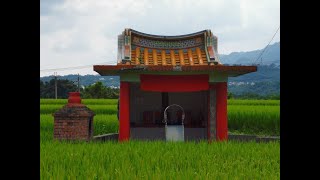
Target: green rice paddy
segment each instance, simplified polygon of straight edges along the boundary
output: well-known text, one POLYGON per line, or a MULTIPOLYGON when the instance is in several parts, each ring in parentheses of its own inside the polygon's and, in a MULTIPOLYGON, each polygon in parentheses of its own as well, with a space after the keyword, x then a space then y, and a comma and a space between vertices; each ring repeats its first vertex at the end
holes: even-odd
MULTIPOLYGON (((155 141, 151 142, 131 141, 122 143, 114 142, 75 142, 57 141, 53 140, 53 118, 52 113, 59 109, 68 102, 64 99, 53 100, 40 99, 40 178, 43 179, 280 179, 280 142, 261 143, 251 142, 236 142, 232 141, 207 143, 206 141, 197 143, 193 142, 176 143, 155 141)), ((228 103, 228 127, 230 132, 246 134, 279 135, 280 131, 280 112, 279 101, 261 100, 230 100, 228 103)), ((95 112, 94 123, 94 135, 118 132, 117 107, 117 100, 101 100, 85 99, 81 101, 95 112)))

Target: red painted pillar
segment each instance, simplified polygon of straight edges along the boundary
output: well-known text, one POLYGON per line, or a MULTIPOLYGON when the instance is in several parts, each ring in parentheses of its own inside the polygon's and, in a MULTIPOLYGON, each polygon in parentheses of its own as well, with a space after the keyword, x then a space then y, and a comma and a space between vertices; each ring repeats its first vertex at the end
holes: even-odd
POLYGON ((220 141, 229 139, 228 138, 228 134, 227 119, 227 82, 220 82, 222 83, 217 83, 215 87, 216 87, 216 108, 217 130, 217 140, 221 140, 220 141))
POLYGON ((129 102, 130 98, 129 91, 129 87, 130 87, 128 82, 120 82, 120 95, 119 114, 119 141, 124 141, 129 140, 130 134, 130 120, 129 116, 130 108, 129 102))

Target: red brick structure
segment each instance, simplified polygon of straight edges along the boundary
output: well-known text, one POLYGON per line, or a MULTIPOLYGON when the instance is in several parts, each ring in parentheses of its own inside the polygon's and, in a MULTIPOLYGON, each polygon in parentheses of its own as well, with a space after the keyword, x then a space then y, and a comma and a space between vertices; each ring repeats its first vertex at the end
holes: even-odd
POLYGON ((63 140, 88 140, 92 139, 93 135, 93 120, 94 112, 81 103, 80 92, 70 92, 69 95, 68 104, 64 106, 64 107, 53 114, 54 118, 54 139, 63 140))

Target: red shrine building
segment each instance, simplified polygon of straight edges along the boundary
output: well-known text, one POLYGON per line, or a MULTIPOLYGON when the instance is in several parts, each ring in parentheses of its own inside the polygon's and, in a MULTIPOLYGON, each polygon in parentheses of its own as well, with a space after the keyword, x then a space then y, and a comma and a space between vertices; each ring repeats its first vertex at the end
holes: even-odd
POLYGON ((118 37, 118 56, 117 65, 94 65, 94 70, 103 76, 120 76, 119 119, 119 141, 132 139, 147 140, 166 140, 174 131, 178 132, 174 136, 184 140, 228 140, 227 106, 227 85, 228 77, 233 77, 257 71, 257 66, 226 66, 221 63, 218 56, 217 39, 210 30, 206 30, 186 35, 172 36, 153 35, 140 32, 130 29, 126 29, 118 37))

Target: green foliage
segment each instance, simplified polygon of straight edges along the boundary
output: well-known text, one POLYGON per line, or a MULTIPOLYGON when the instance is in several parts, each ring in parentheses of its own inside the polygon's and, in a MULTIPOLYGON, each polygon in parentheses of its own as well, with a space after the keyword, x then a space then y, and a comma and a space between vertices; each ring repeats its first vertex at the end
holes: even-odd
MULTIPOLYGON (((81 89, 81 97, 87 99, 99 99, 103 98, 116 99, 119 97, 119 89, 117 88, 113 88, 107 87, 102 84, 103 83, 99 81, 92 85, 90 85, 81 89)), ((57 82, 57 98, 61 99, 66 98, 68 98, 68 93, 78 91, 78 87, 71 81, 64 79, 58 79, 57 82)), ((55 98, 55 81, 56 80, 52 79, 48 82, 44 82, 40 80, 40 98, 55 98)))
MULTIPOLYGON (((77 91, 77 87, 72 81, 61 79, 57 79, 57 98, 68 98, 68 92, 72 92, 77 91)), ((40 80, 40 98, 55 98, 55 81, 56 80, 52 79, 48 82, 44 82, 40 80)))
POLYGON ((113 89, 109 87, 104 86, 102 83, 102 82, 99 81, 92 85, 85 87, 82 93, 82 97, 85 98, 92 99, 96 99, 107 98, 114 99, 119 97, 119 89, 113 89))

